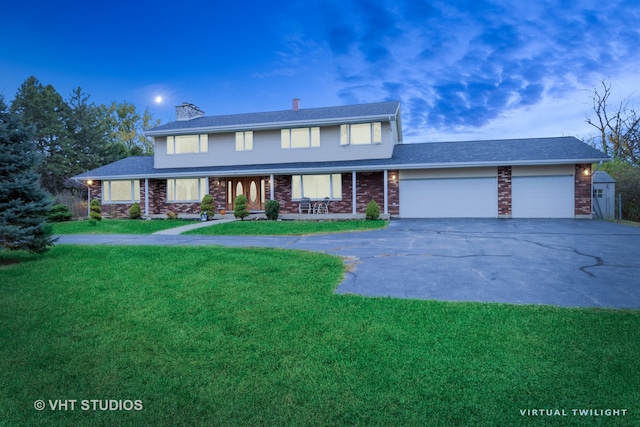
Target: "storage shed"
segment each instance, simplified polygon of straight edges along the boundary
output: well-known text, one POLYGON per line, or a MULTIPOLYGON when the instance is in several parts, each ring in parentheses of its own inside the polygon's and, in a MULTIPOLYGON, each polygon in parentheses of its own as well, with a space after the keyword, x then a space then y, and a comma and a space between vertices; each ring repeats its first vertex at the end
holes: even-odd
POLYGON ((594 217, 602 219, 613 219, 615 216, 615 180, 610 175, 603 171, 598 171, 593 174, 593 196, 592 200, 594 217))

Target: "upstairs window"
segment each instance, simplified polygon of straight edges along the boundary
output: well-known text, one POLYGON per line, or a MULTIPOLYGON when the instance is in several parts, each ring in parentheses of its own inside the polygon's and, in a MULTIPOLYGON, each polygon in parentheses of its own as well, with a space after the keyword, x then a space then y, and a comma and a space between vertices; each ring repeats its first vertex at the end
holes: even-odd
POLYGON ((102 181, 102 198, 104 203, 132 203, 140 201, 140 180, 119 180, 117 181, 102 181))
POLYGON ((299 148, 320 147, 320 127, 312 127, 310 128, 304 128, 282 129, 281 132, 281 149, 299 148))
POLYGON ((208 134, 202 134, 200 135, 189 135, 167 136, 167 154, 203 153, 208 152, 208 134))
POLYGON ((236 132, 236 151, 251 151, 253 148, 253 131, 247 131, 243 132, 236 132))
POLYGON ((373 123, 353 124, 349 124, 341 125, 341 146, 352 145, 380 144, 382 141, 382 137, 381 122, 371 122, 373 123))

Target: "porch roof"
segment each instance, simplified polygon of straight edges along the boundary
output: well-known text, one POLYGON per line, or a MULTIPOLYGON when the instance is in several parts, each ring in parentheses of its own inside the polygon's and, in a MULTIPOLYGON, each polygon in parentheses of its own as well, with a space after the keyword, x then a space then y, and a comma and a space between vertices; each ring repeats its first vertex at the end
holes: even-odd
POLYGON ((178 168, 154 168, 154 157, 129 157, 73 177, 77 180, 89 180, 187 177, 204 176, 239 176, 254 175, 328 173, 355 171, 371 171, 387 169, 401 170, 406 169, 456 168, 494 166, 541 165, 589 163, 596 163, 610 160, 604 153, 573 137, 547 138, 424 143, 414 144, 399 144, 394 147, 392 157, 385 159, 371 159, 351 161, 329 161, 227 166, 217 166, 178 168))

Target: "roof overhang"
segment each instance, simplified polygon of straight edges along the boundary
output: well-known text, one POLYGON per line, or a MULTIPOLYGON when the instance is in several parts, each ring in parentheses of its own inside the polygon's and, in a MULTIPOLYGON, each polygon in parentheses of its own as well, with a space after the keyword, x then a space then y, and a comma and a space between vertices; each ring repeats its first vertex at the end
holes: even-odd
POLYGON ((136 173, 124 175, 88 175, 72 177, 76 181, 99 180, 156 179, 198 177, 206 176, 211 177, 228 177, 266 175, 287 175, 333 173, 366 172, 389 170, 445 169, 457 169, 483 167, 516 166, 542 166, 576 164, 590 164, 608 161, 611 159, 595 158, 586 159, 568 159, 505 161, 453 163, 395 163, 391 160, 383 161, 379 163, 373 162, 366 164, 351 164, 347 163, 331 165, 297 165, 293 166, 281 165, 265 165, 261 167, 252 167, 248 166, 231 169, 221 168, 198 168, 198 170, 172 171, 164 171, 160 169, 156 169, 152 172, 144 174, 136 173))
POLYGON ((339 118, 293 121, 258 123, 250 123, 239 125, 197 127, 162 130, 149 130, 142 133, 146 136, 164 136, 194 134, 213 133, 224 133, 251 130, 272 130, 295 127, 312 127, 327 126, 375 121, 386 122, 392 122, 398 120, 398 109, 395 114, 390 114, 354 117, 343 117, 339 118))

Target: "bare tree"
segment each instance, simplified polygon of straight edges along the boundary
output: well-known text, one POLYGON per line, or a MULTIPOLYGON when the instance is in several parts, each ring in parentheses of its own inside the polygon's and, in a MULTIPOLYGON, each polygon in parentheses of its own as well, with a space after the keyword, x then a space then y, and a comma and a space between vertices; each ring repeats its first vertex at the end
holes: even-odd
POLYGON ((586 122, 598 129, 598 135, 593 141, 598 144, 605 154, 637 164, 640 157, 640 117, 630 104, 630 97, 622 100, 617 108, 612 110, 609 103, 609 99, 611 95, 611 83, 605 80, 601 80, 601 87, 594 87, 594 92, 592 97, 593 109, 597 118, 587 117, 586 122))

